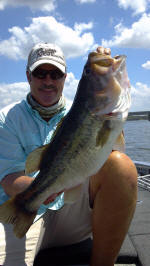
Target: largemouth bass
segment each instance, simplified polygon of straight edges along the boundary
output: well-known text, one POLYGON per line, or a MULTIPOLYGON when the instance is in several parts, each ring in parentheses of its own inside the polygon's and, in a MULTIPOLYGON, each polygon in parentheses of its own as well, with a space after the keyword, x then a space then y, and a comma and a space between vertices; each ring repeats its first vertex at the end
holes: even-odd
POLYGON ((52 194, 64 191, 66 201, 73 200, 77 197, 79 185, 83 183, 86 178, 96 173, 103 165, 111 152, 116 141, 122 131, 123 125, 127 117, 130 104, 129 81, 126 69, 126 57, 123 55, 112 58, 110 55, 103 55, 97 52, 90 53, 82 74, 73 104, 70 110, 56 130, 51 142, 44 146, 40 147, 29 155, 26 162, 26 174, 38 170, 40 170, 37 176, 30 186, 24 191, 13 197, 0 206, 0 222, 13 224, 14 231, 15 235, 19 238, 23 237, 32 224, 34 219, 41 204, 52 194))

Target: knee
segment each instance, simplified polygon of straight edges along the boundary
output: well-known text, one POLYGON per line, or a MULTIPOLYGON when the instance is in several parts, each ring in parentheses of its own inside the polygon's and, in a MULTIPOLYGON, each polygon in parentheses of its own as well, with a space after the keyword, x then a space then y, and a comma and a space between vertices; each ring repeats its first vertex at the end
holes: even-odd
POLYGON ((104 166, 103 166, 101 174, 102 174, 102 185, 119 192, 127 198, 129 197, 130 199, 134 198, 134 200, 137 193, 137 175, 138 177, 137 171, 135 165, 131 159, 125 154, 117 151, 113 151, 110 155, 104 166))
POLYGON ((121 183, 122 182, 129 184, 133 189, 136 188, 137 188, 137 175, 138 177, 137 171, 135 165, 131 159, 125 154, 118 151, 113 151, 110 155, 103 168, 105 169, 103 169, 105 172, 106 176, 111 176, 114 181, 116 179, 119 183, 119 179, 121 183))
POLYGON ((96 175, 92 177, 91 182, 91 194, 93 194, 95 199, 96 194, 99 190, 102 192, 106 193, 108 195, 110 194, 115 195, 115 193, 119 195, 123 198, 130 201, 134 200, 135 202, 137 195, 137 171, 135 166, 132 160, 126 155, 117 151, 113 151, 103 166, 96 175))

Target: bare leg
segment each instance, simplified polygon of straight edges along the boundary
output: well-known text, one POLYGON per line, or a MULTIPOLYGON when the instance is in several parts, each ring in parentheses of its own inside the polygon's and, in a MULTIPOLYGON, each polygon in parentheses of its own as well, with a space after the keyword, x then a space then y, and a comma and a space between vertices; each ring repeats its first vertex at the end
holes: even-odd
POLYGON ((93 216, 92 220, 93 232, 93 249, 92 253, 91 266, 113 266, 127 232, 135 210, 137 195, 137 172, 135 167, 132 161, 124 154, 117 151, 113 151, 110 155, 106 163, 97 174, 91 177, 90 182, 90 199, 93 206, 93 216))

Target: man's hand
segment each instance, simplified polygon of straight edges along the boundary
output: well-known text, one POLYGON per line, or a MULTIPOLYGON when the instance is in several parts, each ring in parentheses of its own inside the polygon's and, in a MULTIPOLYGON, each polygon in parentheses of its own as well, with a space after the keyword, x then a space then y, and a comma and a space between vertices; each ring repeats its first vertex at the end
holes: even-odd
POLYGON ((101 54, 103 54, 110 55, 111 53, 111 49, 109 48, 105 48, 101 46, 100 46, 98 47, 97 47, 96 51, 101 54))
POLYGON ((5 176, 0 183, 4 190, 7 195, 12 197, 19 193, 23 191, 33 182, 34 178, 29 177, 24 175, 24 171, 19 171, 21 172, 12 173, 5 176))
MULTIPOLYGON (((8 196, 14 196, 23 191, 33 182, 34 178, 29 177, 24 175, 24 171, 20 171, 20 172, 13 173, 8 175, 3 178, 0 184, 1 184, 5 192, 8 196)), ((45 200, 43 204, 47 205, 48 204, 54 201, 58 195, 60 195, 63 191, 58 192, 60 193, 55 193, 53 194, 45 200)))

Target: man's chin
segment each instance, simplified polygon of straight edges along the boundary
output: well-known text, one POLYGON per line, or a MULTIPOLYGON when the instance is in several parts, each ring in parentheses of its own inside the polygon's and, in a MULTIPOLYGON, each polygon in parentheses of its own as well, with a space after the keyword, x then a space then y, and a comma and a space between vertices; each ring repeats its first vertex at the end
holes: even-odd
POLYGON ((44 107, 49 107, 55 104, 60 100, 52 97, 46 97, 46 99, 40 99, 39 101, 40 105, 42 105, 44 107))

